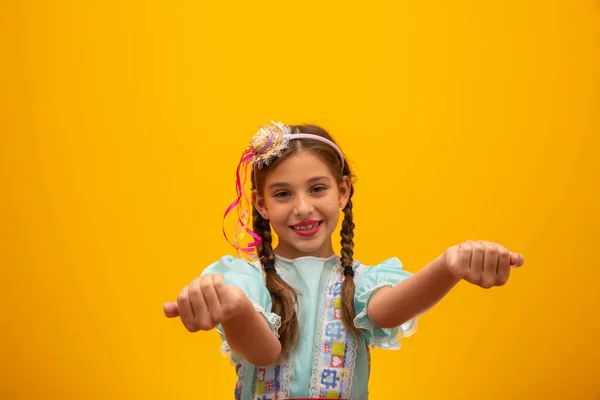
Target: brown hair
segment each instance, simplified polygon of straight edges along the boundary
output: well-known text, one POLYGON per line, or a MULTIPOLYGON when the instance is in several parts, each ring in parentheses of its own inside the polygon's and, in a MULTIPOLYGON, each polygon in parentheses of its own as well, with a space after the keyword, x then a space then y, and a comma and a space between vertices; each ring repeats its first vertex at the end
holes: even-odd
MULTIPOLYGON (((275 259, 272 247, 272 239, 270 223, 253 206, 253 230, 262 237, 262 243, 257 249, 258 255, 266 272, 266 286, 272 297, 272 311, 281 317, 281 326, 279 330, 279 338, 282 348, 281 354, 285 355, 294 345, 299 335, 299 328, 296 310, 297 295, 293 288, 282 279, 274 269, 275 259)), ((344 270, 345 279, 342 285, 341 295, 342 305, 342 322, 348 331, 358 336, 360 331, 354 326, 353 321, 355 317, 354 300, 355 284, 353 278, 353 270, 354 226, 352 208, 352 197, 355 190, 351 184, 348 202, 343 210, 344 216, 341 231, 341 265, 344 270)), ((312 151, 322 159, 329 167, 332 174, 339 184, 346 175, 352 182, 354 177, 346 160, 342 171, 340 156, 330 145, 317 140, 301 139, 290 141, 288 147, 279 157, 272 160, 270 164, 259 169, 254 169, 252 173, 252 188, 262 195, 267 174, 286 158, 300 150, 307 150, 312 151)), ((298 125, 290 127, 294 133, 302 132, 316 135, 329 139, 335 143, 330 135, 321 127, 314 125, 298 125)))

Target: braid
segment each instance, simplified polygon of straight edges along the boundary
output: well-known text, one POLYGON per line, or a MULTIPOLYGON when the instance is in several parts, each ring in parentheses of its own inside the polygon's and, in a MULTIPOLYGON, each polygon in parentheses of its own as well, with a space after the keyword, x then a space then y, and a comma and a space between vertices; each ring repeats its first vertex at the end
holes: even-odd
POLYGON ((349 198, 347 203, 343 210, 344 214, 344 219, 342 223, 341 234, 341 263, 344 270, 344 280, 342 286, 341 296, 342 310, 342 319, 347 331, 359 336, 360 332, 354 325, 355 312, 354 305, 355 283, 353 279, 354 275, 353 266, 354 240, 354 231, 355 225, 353 221, 352 204, 352 197, 355 189, 351 185, 349 198))
POLYGON ((281 325, 278 331, 281 345, 281 355, 285 355, 293 346, 296 341, 299 334, 299 326, 295 307, 297 300, 297 295, 293 288, 280 277, 275 270, 275 258, 272 247, 272 237, 270 224, 253 206, 253 229, 262 239, 262 244, 257 247, 258 256, 265 271, 265 284, 271 295, 272 303, 272 312, 281 317, 281 325))

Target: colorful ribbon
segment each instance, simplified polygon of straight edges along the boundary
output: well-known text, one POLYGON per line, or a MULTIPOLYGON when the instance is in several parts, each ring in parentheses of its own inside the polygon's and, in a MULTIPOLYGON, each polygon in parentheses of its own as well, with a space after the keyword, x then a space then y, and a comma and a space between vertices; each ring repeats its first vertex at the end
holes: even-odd
POLYGON ((256 259, 254 252, 256 247, 262 244, 262 238, 249 228, 251 221, 248 211, 251 203, 244 188, 246 184, 248 172, 248 167, 254 154, 254 149, 250 147, 243 152, 236 171, 236 188, 237 198, 227 209, 224 214, 223 221, 223 233, 226 239, 236 250, 241 257, 252 260, 256 259), (234 229, 233 240, 230 240, 225 230, 225 220, 228 214, 237 206, 238 217, 234 229), (246 233, 256 240, 250 243, 245 246, 241 244, 246 233))

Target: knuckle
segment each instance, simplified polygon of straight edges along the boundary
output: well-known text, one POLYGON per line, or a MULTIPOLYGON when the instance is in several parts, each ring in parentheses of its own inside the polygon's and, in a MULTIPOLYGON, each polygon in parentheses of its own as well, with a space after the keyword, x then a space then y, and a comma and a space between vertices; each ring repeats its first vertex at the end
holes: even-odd
POLYGON ((494 283, 492 281, 488 280, 482 280, 480 284, 481 287, 485 289, 489 289, 493 287, 494 285, 494 283))
POLYGON ((229 294, 232 298, 233 299, 239 302, 240 301, 242 301, 245 296, 243 290, 238 287, 232 286, 230 292, 229 290, 229 294))
POLYGON ((209 319, 205 318, 199 322, 199 329, 202 330, 206 331, 212 329, 216 324, 213 325, 209 319))
POLYGON ((187 290, 182 290, 179 294, 177 298, 177 302, 180 303, 188 301, 189 297, 188 296, 188 290, 186 289, 187 290))
POLYGON ((474 283, 472 284, 480 285, 481 281, 481 277, 479 274, 471 272, 470 271, 467 275, 469 282, 474 283))
POLYGON ((493 286, 497 278, 495 271, 493 273, 486 271, 484 271, 481 275, 480 280, 481 284, 486 287, 490 287, 493 286))
POLYGON ((198 327, 196 323, 193 321, 182 321, 185 327, 188 331, 193 333, 198 331, 198 327))
POLYGON ((467 274, 471 273, 470 272, 470 263, 469 258, 467 258, 457 262, 456 267, 456 269, 462 273, 467 274))
POLYGON ((477 278, 472 277, 471 275, 467 275, 464 279, 468 282, 474 285, 479 286, 480 282, 481 281, 477 278))
POLYGON ((203 279, 200 284, 200 287, 202 291, 208 290, 212 285, 212 281, 211 281, 207 279, 203 279))
POLYGON ((488 252, 495 253, 499 253, 499 249, 497 245, 490 244, 486 244, 485 247, 488 252))
POLYGON ((223 319, 223 311, 221 310, 217 310, 213 312, 212 311, 211 319, 214 324, 216 324, 220 323, 223 319))
POLYGON ((191 282, 190 285, 191 286, 197 286, 201 280, 201 278, 199 277, 194 278, 191 282))
POLYGON ((468 279, 469 277, 468 271, 464 269, 461 268, 454 271, 454 275, 461 279, 468 279))
POLYGON ((213 280, 213 284, 216 289, 220 289, 224 287, 226 285, 222 275, 215 275, 213 280))
POLYGON ((222 304, 222 314, 221 318, 224 315, 228 315, 236 308, 230 303, 224 303, 226 304, 222 304))

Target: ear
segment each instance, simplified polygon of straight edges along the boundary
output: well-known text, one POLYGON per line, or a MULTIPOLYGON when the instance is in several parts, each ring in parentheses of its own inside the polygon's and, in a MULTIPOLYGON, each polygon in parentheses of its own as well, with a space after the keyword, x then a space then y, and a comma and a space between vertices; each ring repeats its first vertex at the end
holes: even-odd
POLYGON ((264 219, 269 219, 268 213, 264 197, 260 195, 259 194, 256 190, 252 190, 252 201, 254 206, 257 210, 262 215, 264 219))
POLYGON ((348 176, 344 176, 342 182, 338 185, 339 197, 340 209, 344 209, 346 205, 350 196, 350 191, 352 183, 351 182, 350 178, 348 176))

